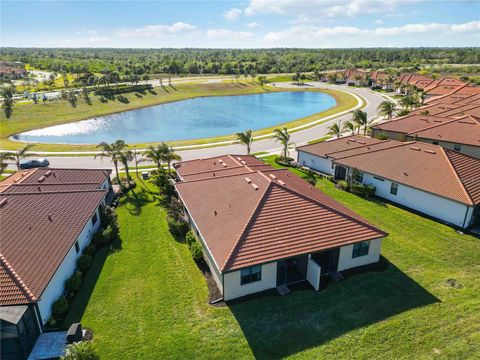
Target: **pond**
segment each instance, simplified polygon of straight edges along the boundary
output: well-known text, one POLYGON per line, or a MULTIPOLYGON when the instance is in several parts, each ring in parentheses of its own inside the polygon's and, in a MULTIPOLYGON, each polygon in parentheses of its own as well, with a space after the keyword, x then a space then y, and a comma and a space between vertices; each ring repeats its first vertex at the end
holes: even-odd
POLYGON ((335 106, 336 102, 332 96, 319 92, 299 91, 301 92, 280 92, 250 95, 204 97, 168 103, 130 111, 30 131, 12 136, 15 140, 46 143, 85 144, 97 144, 102 141, 111 142, 121 138, 128 143, 142 143, 163 141, 184 140, 212 137, 231 134, 248 129, 257 130, 273 126, 324 111, 335 106))

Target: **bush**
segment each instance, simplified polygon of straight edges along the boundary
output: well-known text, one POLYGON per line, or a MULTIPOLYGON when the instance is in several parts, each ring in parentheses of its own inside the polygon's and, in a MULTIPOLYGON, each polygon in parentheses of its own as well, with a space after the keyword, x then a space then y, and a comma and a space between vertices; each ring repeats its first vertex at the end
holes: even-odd
POLYGON ((389 137, 385 134, 379 134, 375 136, 376 139, 381 140, 387 140, 388 138, 389 137))
POLYGON ((86 271, 90 268, 92 261, 92 256, 90 255, 82 255, 77 261, 77 265, 80 271, 84 272, 86 271))
POLYGON ((186 222, 182 220, 178 221, 169 216, 166 217, 166 218, 169 230, 173 235, 179 236, 183 238, 189 230, 189 224, 186 222))
MULTIPOLYGON (((83 249, 83 254, 86 255, 94 255, 96 250, 96 248, 94 244, 92 243, 85 247, 84 251, 83 249)), ((95 238, 95 235, 94 236, 95 238)), ((92 240, 93 242, 93 239, 92 240)))
POLYGON ((65 350, 65 354, 59 359, 63 360, 99 360, 100 358, 95 349, 91 341, 83 341, 75 343, 68 345, 65 350))
POLYGON ((149 84, 143 85, 145 84, 140 84, 136 85, 120 85, 114 88, 100 88, 94 91, 95 95, 101 95, 99 96, 105 95, 105 96, 109 95, 109 96, 113 95, 126 93, 133 92, 139 92, 152 89, 154 87, 153 86, 149 84))
POLYGON ((81 287, 82 283, 82 275, 80 271, 76 271, 66 282, 65 284, 65 288, 67 291, 74 292, 78 291, 81 287))
POLYGON ((345 191, 349 191, 349 186, 348 182, 343 180, 339 180, 337 183, 337 187, 338 187, 343 190, 345 191))
POLYGON ((186 242, 189 248, 191 248, 192 244, 196 242, 196 237, 191 229, 190 231, 188 231, 185 238, 186 240, 186 242))
POLYGON ((54 319, 58 322, 62 321, 68 309, 68 303, 67 299, 63 296, 60 296, 52 305, 52 315, 54 319))
POLYGON ((293 164, 291 164, 294 160, 294 159, 289 157, 285 158, 282 156, 277 156, 275 159, 275 161, 278 165, 290 167, 293 164))
POLYGON ((374 186, 358 184, 353 184, 352 187, 351 192, 355 194, 367 197, 372 197, 374 194, 376 189, 374 186))
POLYGON ((193 259, 198 262, 199 260, 200 262, 203 258, 203 252, 202 247, 199 242, 195 240, 191 245, 190 249, 192 256, 193 259))

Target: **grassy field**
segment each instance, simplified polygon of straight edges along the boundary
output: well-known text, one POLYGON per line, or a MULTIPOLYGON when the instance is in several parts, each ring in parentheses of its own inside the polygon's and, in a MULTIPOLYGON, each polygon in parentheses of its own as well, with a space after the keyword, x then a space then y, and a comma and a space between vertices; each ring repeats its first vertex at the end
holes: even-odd
MULTIPOLYGON (((58 101, 35 104, 16 105, 12 116, 8 121, 2 111, 0 115, 0 148, 9 150, 16 149, 24 144, 8 139, 11 135, 32 129, 50 126, 94 117, 174 101, 204 96, 236 95, 262 93, 281 91, 278 89, 267 86, 263 88, 255 84, 247 84, 225 83, 223 84, 183 84, 173 87, 155 88, 156 94, 147 93, 141 98, 133 94, 124 95, 129 99, 129 103, 125 104, 118 101, 111 101, 103 104, 96 96, 91 96, 92 105, 88 105, 80 97, 76 108, 72 108, 70 104, 65 101, 58 101)), ((321 90, 335 97, 338 105, 332 109, 277 126, 295 127, 354 107, 358 103, 354 97, 346 93, 330 90, 321 90)), ((38 151, 84 151, 95 150, 95 145, 38 144, 34 149, 38 151)), ((234 136, 222 136, 213 138, 171 142, 173 146, 200 144, 218 141, 233 140, 234 136)), ((271 133, 272 127, 255 132, 256 135, 271 133)), ((142 147, 148 144, 137 144, 142 147)), ((296 91, 304 91, 303 88, 296 91)))
POLYGON ((390 265, 386 271, 364 273, 333 284, 318 293, 312 290, 297 290, 285 297, 268 296, 220 308, 207 305, 208 290, 204 279, 191 257, 186 244, 175 241, 169 233, 164 218, 165 214, 154 188, 147 182, 139 182, 137 189, 122 200, 118 210, 121 238, 110 251, 104 249, 95 256, 93 269, 87 275, 87 280, 67 321, 82 321, 82 325, 93 329, 96 346, 103 359, 156 359, 160 358, 233 359, 273 359, 286 357, 301 359, 477 359, 480 355, 480 239, 458 233, 451 228, 378 200, 372 201, 338 190, 328 180, 318 180, 317 186, 328 194, 347 205, 390 234, 384 242, 382 252, 390 265), (461 288, 448 285, 448 279, 455 279, 461 288))

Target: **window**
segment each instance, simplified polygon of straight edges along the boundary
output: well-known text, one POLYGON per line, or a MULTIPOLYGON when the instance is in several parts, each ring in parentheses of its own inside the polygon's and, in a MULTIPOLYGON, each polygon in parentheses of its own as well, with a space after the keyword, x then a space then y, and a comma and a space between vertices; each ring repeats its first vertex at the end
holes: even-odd
POLYGON ((97 214, 96 211, 92 217, 92 225, 96 225, 95 224, 97 221, 97 214))
POLYGON ((397 195, 398 191, 398 184, 392 182, 391 185, 390 193, 394 195, 397 195))
POLYGON ((383 182, 385 180, 381 178, 376 176, 373 176, 374 179, 378 180, 383 182))
POLYGON ((435 145, 439 145, 439 142, 437 141, 433 141, 434 146, 435 145))
POLYGON ((241 270, 241 285, 243 285, 261 280, 261 265, 259 266, 254 266, 244 269, 241 270))
POLYGON ((79 253, 80 249, 78 242, 77 240, 75 243, 75 247, 76 253, 79 253))
POLYGON ((454 146, 454 150, 457 151, 461 151, 461 145, 459 144, 455 144, 454 146))
POLYGON ((353 247, 352 258, 363 256, 368 254, 369 248, 369 241, 365 242, 363 242, 354 244, 353 247))

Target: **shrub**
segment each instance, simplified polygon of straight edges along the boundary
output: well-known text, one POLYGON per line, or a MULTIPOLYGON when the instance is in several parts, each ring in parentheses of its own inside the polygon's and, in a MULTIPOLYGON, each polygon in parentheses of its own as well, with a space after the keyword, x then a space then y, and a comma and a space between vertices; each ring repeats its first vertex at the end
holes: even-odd
POLYGON ((59 359, 63 360, 99 360, 100 358, 95 349, 91 341, 83 341, 75 343, 68 345, 65 350, 65 354, 59 359))
POLYGON ((196 237, 193 232, 192 230, 191 230, 187 232, 186 237, 186 242, 189 248, 191 248, 192 244, 196 242, 196 237))
POLYGON ((341 189, 345 191, 349 191, 349 186, 348 182, 343 180, 340 180, 337 182, 337 186, 341 189))
POLYGON ((290 167, 292 162, 294 161, 294 159, 289 157, 285 158, 282 156, 278 156, 275 158, 275 162, 279 165, 283 166, 290 167))
POLYGON ((58 322, 62 321, 68 309, 68 303, 67 299, 63 296, 60 296, 52 305, 52 315, 54 319, 58 322))
POLYGON ((351 192, 355 194, 367 197, 372 197, 374 194, 376 189, 374 186, 358 184, 353 184, 352 187, 351 192))
POLYGON ((183 238, 189 230, 189 224, 186 222, 182 220, 178 221, 167 215, 167 217, 166 218, 169 230, 173 235, 179 236, 183 238))
POLYGON ((79 290, 81 286, 82 282, 82 275, 80 271, 76 271, 66 282, 65 285, 65 289, 72 292, 75 292, 79 290))
POLYGON ((77 265, 80 271, 84 272, 86 271, 90 268, 92 261, 92 256, 90 255, 82 255, 77 261, 77 265))
MULTIPOLYGON (((92 243, 85 247, 84 251, 83 249, 83 254, 88 255, 94 255, 96 248, 94 244, 92 243)), ((95 235, 94 236, 95 238, 95 235)), ((93 242, 93 239, 92 240, 93 242)))
POLYGON ((199 242, 195 240, 191 245, 190 249, 192 256, 193 259, 198 262, 199 260, 200 262, 203 258, 203 252, 202 247, 199 242))
POLYGON ((385 134, 379 134, 375 136, 376 139, 381 140, 387 140, 388 138, 389 137, 385 134))
POLYGON ((103 230, 100 230, 94 234, 92 241, 95 245, 97 247, 102 247, 109 243, 108 242, 108 241, 103 234, 103 230))

